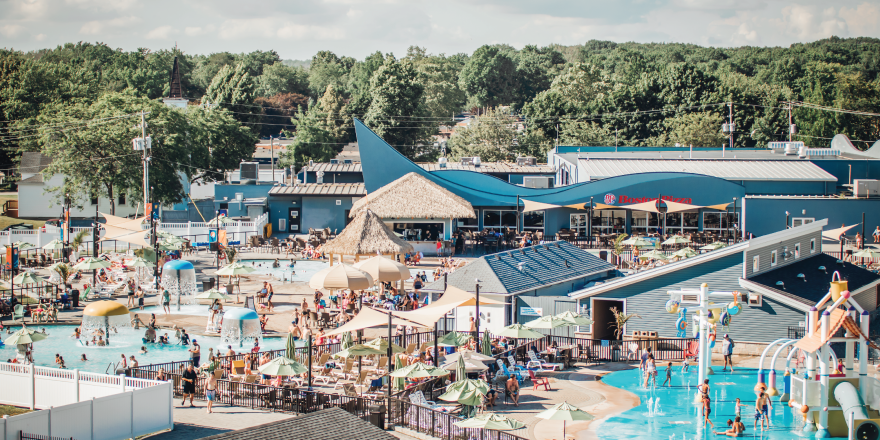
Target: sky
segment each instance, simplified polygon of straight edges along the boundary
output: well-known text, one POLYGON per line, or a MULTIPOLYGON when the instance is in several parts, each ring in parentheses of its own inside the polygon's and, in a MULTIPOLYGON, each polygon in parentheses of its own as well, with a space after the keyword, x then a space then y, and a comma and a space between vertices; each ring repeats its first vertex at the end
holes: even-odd
POLYGON ((320 49, 360 59, 376 51, 403 56, 410 45, 425 47, 429 53, 471 53, 481 45, 504 43, 521 49, 524 45, 581 44, 592 39, 617 41, 692 43, 707 46, 783 46, 830 37, 880 37, 880 3, 876 0, 808 0, 788 1, 766 0, 462 0, 312 0, 0 0, 0 47, 28 50, 52 47, 68 42, 100 42, 129 51, 140 47, 162 50, 177 46, 188 54, 274 50, 284 59, 308 59, 320 49))

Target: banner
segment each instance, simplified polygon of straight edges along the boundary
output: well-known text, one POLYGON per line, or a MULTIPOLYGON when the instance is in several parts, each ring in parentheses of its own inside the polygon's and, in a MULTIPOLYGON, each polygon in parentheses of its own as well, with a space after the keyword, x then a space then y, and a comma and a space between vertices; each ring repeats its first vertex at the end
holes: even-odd
POLYGON ((208 238, 208 242, 210 243, 217 242, 218 236, 218 231, 214 229, 210 230, 209 229, 208 238))
POLYGON ((219 234, 217 238, 217 242, 218 241, 224 245, 228 245, 227 235, 227 231, 225 230, 219 230, 219 234))
POLYGON ((520 315, 523 316, 535 316, 539 317, 543 316, 542 311, 543 313, 543 309, 541 308, 525 307, 521 307, 520 310, 520 315))

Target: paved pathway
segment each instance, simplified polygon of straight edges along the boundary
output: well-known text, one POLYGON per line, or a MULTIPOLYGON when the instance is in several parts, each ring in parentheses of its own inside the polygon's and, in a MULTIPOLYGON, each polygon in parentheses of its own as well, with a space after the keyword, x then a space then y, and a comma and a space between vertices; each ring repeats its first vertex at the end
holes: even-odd
MULTIPOLYGON (((206 402, 197 402, 195 408, 174 407, 174 420, 175 426, 173 430, 155 435, 150 438, 158 440, 188 440, 201 438, 225 432, 282 420, 292 417, 292 414, 268 412, 241 407, 235 407, 223 405, 218 405, 213 408, 214 413, 208 414, 206 410, 206 402)), ((174 399, 175 405, 180 405, 180 400, 174 399)))

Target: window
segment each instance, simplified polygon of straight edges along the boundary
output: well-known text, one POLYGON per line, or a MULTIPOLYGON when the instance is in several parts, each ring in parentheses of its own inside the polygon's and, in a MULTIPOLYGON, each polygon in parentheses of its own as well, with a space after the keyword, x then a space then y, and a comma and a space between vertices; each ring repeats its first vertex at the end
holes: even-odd
POLYGON ((95 206, 98 205, 98 199, 97 195, 92 194, 91 197, 91 205, 95 206))
POLYGON ((483 210, 483 228, 488 229, 515 228, 517 224, 516 219, 516 211, 510 210, 483 210))
POLYGON ((777 251, 775 250, 771 252, 770 259, 770 263, 771 267, 773 267, 777 265, 777 251))
POLYGON ((794 249, 794 258, 796 259, 800 257, 800 243, 796 243, 794 249))
POLYGON ((756 307, 761 307, 762 305, 762 298, 761 294, 750 292, 748 295, 748 302, 749 306, 756 307))
POLYGON ((759 256, 754 256, 753 259, 752 270, 753 274, 755 272, 759 272, 760 270, 760 261, 759 256))
POLYGON ((544 231, 544 211, 531 211, 533 212, 523 213, 523 224, 522 228, 526 231, 544 231))
POLYGON ((728 222, 731 229, 733 230, 739 222, 739 213, 734 213, 704 212, 703 215, 704 222, 703 227, 704 230, 726 230, 728 227, 728 222))
POLYGON ((816 218, 792 218, 792 227, 796 227, 814 222, 816 218))
POLYGON ((126 195, 123 193, 121 193, 118 198, 118 205, 124 205, 126 202, 126 195))
POLYGON ((474 218, 467 218, 457 219, 457 227, 460 229, 466 229, 475 232, 477 231, 479 222, 479 210, 475 210, 474 213, 475 214, 474 218))
POLYGON ((412 241, 433 241, 438 239, 444 237, 444 223, 440 222, 423 222, 419 223, 393 223, 392 227, 393 231, 403 235, 405 240, 412 241))
POLYGON ((810 250, 811 254, 815 252, 816 248, 816 239, 811 239, 810 244, 810 250))
MULTIPOLYGON (((626 211, 622 210, 594 210, 592 214, 592 221, 593 235, 597 235, 613 233, 617 234, 624 232, 625 228, 626 211)), ((585 214, 572 214, 572 216, 582 216, 586 218, 585 214)), ((583 226, 586 228, 586 221, 583 226)), ((584 229, 584 235, 587 235, 584 229)))

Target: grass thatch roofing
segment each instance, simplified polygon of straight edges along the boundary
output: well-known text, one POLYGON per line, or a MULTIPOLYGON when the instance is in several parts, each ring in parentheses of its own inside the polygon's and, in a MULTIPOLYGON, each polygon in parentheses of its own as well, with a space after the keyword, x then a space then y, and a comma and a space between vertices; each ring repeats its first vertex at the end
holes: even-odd
POLYGON ((414 251, 412 245, 395 235, 393 231, 386 226, 379 217, 369 209, 360 211, 343 231, 338 234, 336 238, 325 243, 322 247, 323 252, 331 254, 344 255, 376 255, 377 252, 383 254, 401 254, 414 251))
POLYGON ((476 218, 472 205, 466 200, 415 172, 411 172, 368 195, 355 203, 352 207, 350 215, 353 217, 366 208, 372 211, 381 218, 476 218))

